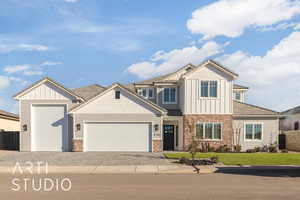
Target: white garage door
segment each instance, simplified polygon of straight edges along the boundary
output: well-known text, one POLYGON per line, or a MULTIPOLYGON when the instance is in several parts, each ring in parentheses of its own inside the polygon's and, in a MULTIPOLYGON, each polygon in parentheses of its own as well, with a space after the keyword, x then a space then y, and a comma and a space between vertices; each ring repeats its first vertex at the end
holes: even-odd
POLYGON ((66 151, 67 149, 68 139, 67 122, 66 105, 33 105, 31 110, 32 118, 32 133, 31 138, 32 151, 66 151))
POLYGON ((84 151, 130 151, 147 152, 151 151, 152 146, 151 139, 151 127, 149 123, 86 123, 84 126, 84 151))

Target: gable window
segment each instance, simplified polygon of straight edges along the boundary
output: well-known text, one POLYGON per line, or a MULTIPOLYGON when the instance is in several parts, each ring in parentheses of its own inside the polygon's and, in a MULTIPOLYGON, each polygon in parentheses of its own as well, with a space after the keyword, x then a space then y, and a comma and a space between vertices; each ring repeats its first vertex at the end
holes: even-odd
POLYGON ((245 125, 245 140, 262 140, 262 131, 263 127, 262 124, 248 123, 246 124, 245 125))
POLYGON ((138 89, 138 94, 144 97, 145 98, 149 99, 153 99, 154 97, 154 88, 140 88, 142 89, 138 89))
POLYGON ((115 91, 115 99, 120 99, 120 91, 115 91))
POLYGON ((241 93, 239 92, 235 92, 234 94, 235 100, 236 100, 240 101, 241 99, 241 93))
POLYGON ((175 104, 177 101, 177 91, 176 87, 173 87, 169 88, 164 88, 163 93, 163 103, 168 104, 166 103, 175 104))
POLYGON ((217 81, 201 81, 201 97, 217 97, 217 93, 218 83, 217 81))
POLYGON ((196 138, 200 139, 213 140, 221 140, 222 136, 222 124, 220 123, 197 123, 196 126, 196 138))

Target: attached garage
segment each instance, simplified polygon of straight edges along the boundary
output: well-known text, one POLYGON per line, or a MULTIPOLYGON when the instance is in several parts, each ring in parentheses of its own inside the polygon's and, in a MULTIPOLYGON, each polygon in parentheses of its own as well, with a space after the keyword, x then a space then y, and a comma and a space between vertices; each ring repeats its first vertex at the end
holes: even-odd
POLYGON ((152 152, 152 140, 151 123, 133 123, 111 122, 105 122, 101 123, 97 122, 98 123, 84 123, 84 151, 112 151, 135 152, 152 152))
POLYGON ((67 110, 66 105, 45 105, 41 104, 39 105, 32 105, 31 110, 31 124, 32 129, 31 136, 31 151, 67 151, 68 141, 68 129, 67 110))

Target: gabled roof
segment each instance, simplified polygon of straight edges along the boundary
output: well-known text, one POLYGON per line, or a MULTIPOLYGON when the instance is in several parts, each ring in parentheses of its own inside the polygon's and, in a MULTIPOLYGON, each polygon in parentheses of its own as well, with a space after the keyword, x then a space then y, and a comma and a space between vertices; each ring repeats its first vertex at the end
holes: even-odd
POLYGON ((16 114, 12 113, 2 110, 0 110, 0 118, 11 119, 17 121, 19 120, 19 116, 16 114))
POLYGON ((152 84, 155 82, 164 82, 168 80, 164 80, 168 77, 175 74, 180 71, 186 68, 190 68, 189 67, 194 69, 195 67, 196 69, 196 66, 190 63, 180 68, 174 72, 170 73, 169 73, 165 75, 160 76, 146 80, 134 83, 131 84, 135 85, 152 84))
POLYGON ((234 84, 233 89, 246 90, 250 89, 248 88, 250 87, 243 86, 238 84, 234 84))
POLYGON ((237 101, 234 100, 233 103, 233 113, 234 115, 243 116, 275 116, 279 115, 279 113, 275 111, 261 107, 249 104, 244 103, 237 101))
POLYGON ((298 106, 293 108, 292 108, 282 112, 280 113, 284 115, 296 114, 300 113, 300 106, 298 106))
POLYGON ((85 102, 73 108, 68 112, 73 113, 75 113, 74 112, 88 104, 98 98, 117 87, 118 87, 126 91, 130 94, 134 96, 146 104, 155 109, 159 111, 164 114, 168 113, 167 112, 167 110, 161 107, 156 104, 155 104, 149 100, 146 99, 137 94, 126 87, 122 85, 119 83, 115 83, 113 84, 105 90, 101 92, 100 92, 92 98, 85 102))
POLYGON ((97 84, 92 84, 94 85, 90 85, 74 89, 72 89, 73 92, 79 96, 83 97, 86 100, 88 100, 92 98, 96 95, 104 91, 105 91, 106 88, 102 86, 97 84))
POLYGON ((25 94, 29 92, 35 88, 43 84, 44 83, 48 82, 54 85, 67 93, 72 96, 82 100, 84 101, 85 99, 82 97, 78 95, 71 90, 65 87, 61 84, 55 81, 48 77, 44 77, 44 78, 34 83, 20 92, 18 93, 14 96, 14 99, 18 99, 25 94))
POLYGON ((234 78, 234 79, 238 77, 238 76, 239 75, 225 67, 218 63, 212 60, 208 60, 204 62, 197 67, 190 71, 185 74, 184 77, 187 76, 197 70, 203 67, 204 67, 209 64, 214 67, 223 72, 229 75, 234 78))

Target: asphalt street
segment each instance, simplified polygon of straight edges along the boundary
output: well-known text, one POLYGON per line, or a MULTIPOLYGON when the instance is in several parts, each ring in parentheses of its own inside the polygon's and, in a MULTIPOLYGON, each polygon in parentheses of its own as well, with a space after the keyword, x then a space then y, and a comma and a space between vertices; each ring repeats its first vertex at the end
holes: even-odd
POLYGON ((57 200, 62 199, 83 199, 87 200, 92 199, 102 199, 106 200, 115 199, 133 200, 162 199, 182 200, 187 199, 226 199, 230 200, 239 199, 267 199, 294 200, 300 198, 300 174, 298 167, 295 171, 273 171, 257 173, 242 171, 241 172, 231 171, 211 174, 189 175, 153 175, 149 174, 127 175, 74 175, 70 174, 48 175, 0 175, 0 195, 6 199, 12 200, 19 199, 25 200, 29 199, 33 200, 38 199, 53 199, 57 200))

